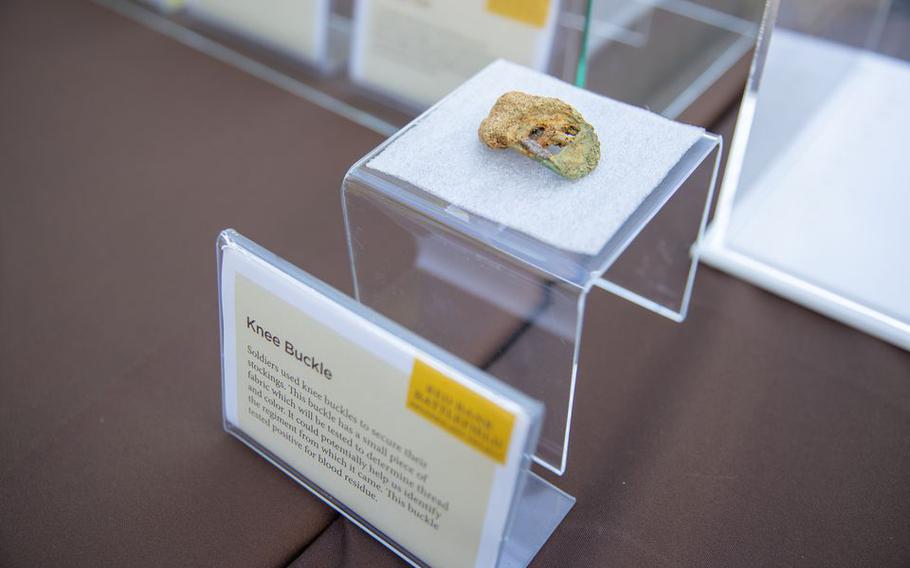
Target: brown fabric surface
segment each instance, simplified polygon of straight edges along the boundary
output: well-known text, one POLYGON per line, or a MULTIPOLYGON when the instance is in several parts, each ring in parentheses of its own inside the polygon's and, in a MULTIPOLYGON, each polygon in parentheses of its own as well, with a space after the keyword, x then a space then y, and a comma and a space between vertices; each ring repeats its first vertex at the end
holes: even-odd
MULTIPOLYGON (((351 290, 337 187, 347 167, 381 140, 376 135, 87 2, 17 0, 0 4, 0 322, 0 565, 395 566, 402 562, 221 430, 214 241, 219 229, 231 226, 342 290, 351 290)), ((577 497, 579 502, 536 559, 534 566, 812 566, 910 566, 910 355, 720 273, 702 268, 688 322, 679 326, 601 292, 593 292, 588 304, 568 474, 553 481, 577 497)))
POLYGON ((339 183, 349 164, 381 140, 377 136, 87 2, 20 2, 0 7, 0 100, 3 106, 0 146, 3 205, 0 211, 0 357, 3 367, 0 388, 0 566, 71 566, 276 566, 286 564, 337 515, 221 430, 214 240, 219 230, 232 225, 336 285, 350 287, 338 194, 339 183))
POLYGON ((407 564, 366 533, 342 517, 338 517, 309 545, 303 550, 299 557, 289 564, 287 568, 339 568, 368 566, 372 568, 398 568, 407 564))

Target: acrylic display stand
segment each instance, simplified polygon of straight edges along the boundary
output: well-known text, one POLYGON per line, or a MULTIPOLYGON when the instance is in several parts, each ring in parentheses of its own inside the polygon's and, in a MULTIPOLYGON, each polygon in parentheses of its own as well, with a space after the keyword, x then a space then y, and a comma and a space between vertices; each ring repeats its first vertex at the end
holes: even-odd
MULTIPOLYGON (((264 289, 281 290, 281 299, 293 307, 302 293, 312 305, 314 293, 332 308, 322 307, 323 314, 337 310, 348 314, 347 326, 359 326, 353 336, 364 338, 388 351, 401 348, 399 343, 384 343, 383 337, 394 337, 424 357, 434 358, 460 373, 478 389, 484 389, 510 399, 515 404, 527 409, 532 421, 526 447, 521 454, 514 494, 487 497, 506 509, 507 519, 501 533, 494 535, 497 568, 525 568, 575 504, 575 499, 532 472, 530 466, 541 414, 540 404, 498 383, 495 379, 385 318, 232 230, 224 230, 216 243, 219 272, 219 302, 221 306, 222 368, 222 399, 225 429, 320 499, 413 566, 428 566, 421 558, 383 530, 389 527, 374 519, 372 523, 338 495, 333 494, 310 478, 301 461, 286 461, 280 454, 267 446, 277 440, 258 440, 244 430, 238 417, 237 402, 238 389, 236 364, 237 332, 232 322, 236 303, 235 279, 240 275, 264 289)), ((366 373, 357 379, 368 382, 371 377, 366 373)), ((308 466, 319 467, 314 461, 308 466)))
POLYGON ((706 262, 798 303, 906 349, 910 349, 910 264, 906 261, 910 230, 906 217, 910 204, 905 137, 910 125, 907 101, 910 94, 910 16, 896 4, 883 1, 863 2, 847 1, 823 10, 789 0, 771 0, 740 112, 715 219, 707 234, 702 251, 706 262))
MULTIPOLYGON (((373 168, 369 163, 397 144, 412 129, 464 100, 474 78, 354 165, 343 181, 342 194, 356 299, 545 404, 546 413, 535 460, 559 475, 565 472, 573 401, 586 296, 593 287, 602 288, 677 322, 685 318, 697 264, 692 248, 702 233, 711 201, 719 158, 720 138, 702 131, 659 182, 625 217, 598 251, 590 255, 568 251, 461 208, 418 186, 373 168)), ((493 73, 503 79, 502 92, 509 90, 509 69, 501 68, 493 73)), ((602 136, 635 137, 635 133, 605 132, 602 136)), ((610 155, 606 154, 599 168, 611 168, 610 155)), ((565 92, 568 101, 581 95, 574 90, 565 92)), ((609 338, 595 338, 588 343, 594 347, 609 338)), ((649 153, 646 148, 640 159, 645 169, 649 153)), ((477 144, 475 123, 469 137, 477 144)), ((555 80, 541 76, 541 83, 555 80)), ((544 168, 527 161, 528 167, 544 168)))

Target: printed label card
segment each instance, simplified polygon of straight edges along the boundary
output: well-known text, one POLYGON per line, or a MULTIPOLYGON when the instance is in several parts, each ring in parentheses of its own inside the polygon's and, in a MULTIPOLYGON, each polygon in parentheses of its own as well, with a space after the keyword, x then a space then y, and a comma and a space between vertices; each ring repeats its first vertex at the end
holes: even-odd
POLYGON ((558 0, 389 0, 357 0, 355 4, 350 74, 354 82, 417 107, 427 107, 434 103, 492 62, 500 58, 541 71, 546 71, 551 57, 560 5, 558 0))

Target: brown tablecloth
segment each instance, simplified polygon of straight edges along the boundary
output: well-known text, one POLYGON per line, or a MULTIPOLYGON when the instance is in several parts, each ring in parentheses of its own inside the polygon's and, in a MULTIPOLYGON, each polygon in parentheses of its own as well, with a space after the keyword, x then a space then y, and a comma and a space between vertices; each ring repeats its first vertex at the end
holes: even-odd
MULTIPOLYGON (((340 208, 339 183, 348 166, 381 141, 378 135, 88 2, 10 0, 0 4, 0 425, 0 566, 399 566, 401 561, 221 430, 214 240, 220 228, 233 227, 342 290, 351 290, 340 208)), ((535 566, 907 566, 910 562, 910 354, 711 270, 701 269, 689 320, 679 326, 598 291, 589 300, 568 474, 555 482, 578 498, 578 504, 535 560, 535 566)))

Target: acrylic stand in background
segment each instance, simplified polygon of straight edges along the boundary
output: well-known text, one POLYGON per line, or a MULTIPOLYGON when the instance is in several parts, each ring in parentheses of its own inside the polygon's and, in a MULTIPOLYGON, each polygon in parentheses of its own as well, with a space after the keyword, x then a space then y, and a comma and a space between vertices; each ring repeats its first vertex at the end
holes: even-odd
MULTIPOLYGON (((702 234, 712 199, 720 153, 720 137, 706 133, 697 141, 598 253, 590 256, 567 252, 455 207, 413 185, 366 166, 369 161, 435 109, 430 110, 354 165, 343 180, 342 194, 355 294, 359 301, 545 404, 546 412, 535 461, 559 475, 565 472, 586 297, 593 287, 602 288, 678 323, 685 319, 697 264, 693 246, 702 234)), ((586 343, 593 348, 610 337, 593 337, 586 343)))
POLYGON ((910 124, 910 12, 902 2, 846 0, 824 8, 792 0, 769 0, 731 146, 716 212, 701 249, 706 262, 763 288, 910 351, 910 263, 906 262, 910 228, 906 218, 910 203, 906 137, 910 124))

